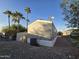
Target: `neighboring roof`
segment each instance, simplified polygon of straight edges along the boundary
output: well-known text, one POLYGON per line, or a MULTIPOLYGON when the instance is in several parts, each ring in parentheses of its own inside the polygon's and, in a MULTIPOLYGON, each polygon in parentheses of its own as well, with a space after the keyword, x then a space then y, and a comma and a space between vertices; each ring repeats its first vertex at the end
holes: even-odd
POLYGON ((63 31, 63 35, 70 35, 73 30, 74 29, 70 29, 63 31))
POLYGON ((31 23, 28 27, 28 33, 39 36, 51 39, 51 38, 54 34, 55 32, 56 34, 55 30, 56 32, 56 29, 54 25, 53 23, 52 25, 52 21, 44 20, 36 20, 35 22, 31 23), (53 32, 53 35, 52 34, 53 32))

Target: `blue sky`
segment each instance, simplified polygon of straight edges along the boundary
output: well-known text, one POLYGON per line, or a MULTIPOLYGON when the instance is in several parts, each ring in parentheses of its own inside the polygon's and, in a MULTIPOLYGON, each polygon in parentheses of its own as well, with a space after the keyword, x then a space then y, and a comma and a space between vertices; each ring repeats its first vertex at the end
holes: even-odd
MULTIPOLYGON (((62 10, 61 10, 60 6, 61 0, 0 0, 0 28, 6 25, 8 25, 7 16, 2 13, 6 10, 17 11, 21 12, 24 16, 25 18, 26 16, 26 14, 24 10, 26 6, 27 8, 27 6, 31 8, 31 14, 29 14, 29 18, 31 22, 30 23, 34 21, 38 18, 45 19, 47 20, 48 18, 48 16, 52 16, 56 18, 53 20, 53 21, 58 31, 59 30, 64 30, 66 28, 65 23, 63 20, 62 10)), ((23 21, 21 21, 21 24, 26 27, 26 23, 23 19, 23 21)))

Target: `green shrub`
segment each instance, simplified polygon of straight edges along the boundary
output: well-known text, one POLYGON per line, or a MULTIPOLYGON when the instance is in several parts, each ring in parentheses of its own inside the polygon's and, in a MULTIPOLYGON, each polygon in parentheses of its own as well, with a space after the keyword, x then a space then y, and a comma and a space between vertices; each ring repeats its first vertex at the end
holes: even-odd
POLYGON ((16 39, 16 35, 18 31, 17 28, 17 26, 18 26, 19 30, 19 32, 22 32, 26 31, 25 27, 21 26, 23 25, 16 25, 14 24, 10 26, 10 30, 8 26, 4 27, 2 30, 2 32, 4 32, 8 40, 9 37, 12 37, 12 39, 16 39))
POLYGON ((70 35, 71 41, 73 45, 73 46, 78 47, 79 47, 79 29, 74 29, 70 35))

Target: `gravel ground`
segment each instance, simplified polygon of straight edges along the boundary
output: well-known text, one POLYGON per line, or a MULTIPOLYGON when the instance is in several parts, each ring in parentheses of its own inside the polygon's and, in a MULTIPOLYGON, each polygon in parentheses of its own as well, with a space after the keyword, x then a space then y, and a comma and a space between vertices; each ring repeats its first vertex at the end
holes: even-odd
POLYGON ((28 44, 24 44, 20 42, 10 41, 1 41, 0 44, 0 59, 79 59, 79 49, 77 48, 73 48, 72 46, 72 48, 58 47, 51 48, 45 47, 39 47, 31 46, 28 44))
POLYGON ((70 39, 66 37, 58 37, 54 46, 59 47, 72 47, 72 45, 70 41, 66 39, 70 39))

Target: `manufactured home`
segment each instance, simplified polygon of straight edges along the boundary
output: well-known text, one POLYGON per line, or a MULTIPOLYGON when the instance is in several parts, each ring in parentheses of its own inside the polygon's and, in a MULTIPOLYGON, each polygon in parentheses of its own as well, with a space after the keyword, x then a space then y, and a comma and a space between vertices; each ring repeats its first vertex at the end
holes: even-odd
POLYGON ((53 23, 53 22, 48 20, 44 20, 40 19, 42 20, 37 20, 28 25, 28 32, 26 33, 27 32, 17 33, 17 41, 28 42, 26 43, 33 44, 31 43, 36 44, 50 47, 54 47, 53 46, 56 41, 57 36, 57 32, 56 28, 53 23))

